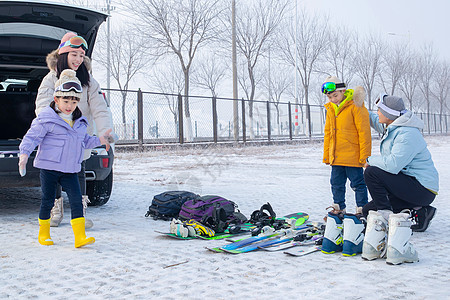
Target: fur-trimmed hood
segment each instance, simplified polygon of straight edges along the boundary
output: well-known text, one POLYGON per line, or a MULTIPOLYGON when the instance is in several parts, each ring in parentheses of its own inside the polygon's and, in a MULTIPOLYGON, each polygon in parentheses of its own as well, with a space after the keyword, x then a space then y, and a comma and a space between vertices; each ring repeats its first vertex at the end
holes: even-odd
POLYGON ((361 86, 357 86, 352 90, 354 90, 353 95, 353 100, 355 105, 359 107, 362 107, 364 103, 364 101, 366 94, 364 88, 361 86))
MULTIPOLYGON (((58 51, 58 49, 55 50, 48 54, 46 58, 47 66, 51 71, 56 71, 57 65, 57 61, 59 56, 58 51)), ((85 56, 84 59, 84 63, 89 73, 90 72, 91 72, 92 67, 91 60, 89 57, 85 56)))

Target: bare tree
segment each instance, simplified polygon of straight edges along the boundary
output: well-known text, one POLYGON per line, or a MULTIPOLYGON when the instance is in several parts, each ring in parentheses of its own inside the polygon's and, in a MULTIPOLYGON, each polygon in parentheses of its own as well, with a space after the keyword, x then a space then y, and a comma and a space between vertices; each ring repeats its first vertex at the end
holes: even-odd
POLYGON ((436 92, 431 92, 438 102, 439 106, 439 110, 440 120, 441 120, 444 113, 444 109, 446 108, 448 99, 450 94, 450 67, 448 63, 444 61, 440 61, 438 65, 434 78, 434 86, 433 90, 436 92))
POLYGON ((276 109, 277 117, 277 124, 278 134, 281 134, 280 105, 283 95, 288 94, 288 92, 292 90, 292 79, 290 74, 286 73, 284 69, 280 68, 274 68, 276 69, 267 70, 266 75, 262 83, 263 87, 268 90, 269 99, 274 105, 276 109))
POLYGON ((162 66, 153 70, 152 79, 152 83, 151 88, 155 88, 160 92, 164 94, 163 96, 166 100, 170 111, 172 115, 174 123, 175 132, 178 132, 178 102, 177 97, 173 96, 174 93, 179 94, 183 92, 185 83, 184 79, 184 75, 180 68, 176 66, 174 62, 167 62, 162 66))
POLYGON ((217 36, 216 30, 219 26, 219 22, 216 22, 221 11, 221 1, 217 0, 188 0, 184 1, 166 0, 136 0, 126 4, 138 20, 138 25, 137 29, 147 38, 147 45, 156 54, 160 56, 171 55, 175 55, 178 59, 184 75, 184 111, 186 119, 187 129, 187 133, 186 138, 188 142, 193 140, 192 124, 189 107, 189 94, 190 70, 196 54, 203 45, 217 36))
POLYGON ((413 108, 413 103, 414 97, 416 93, 419 79, 419 72, 418 59, 417 55, 410 50, 409 52, 404 54, 408 57, 408 63, 404 71, 404 75, 400 77, 398 84, 399 88, 407 100, 409 104, 409 109, 412 110, 413 108))
POLYGON ((99 7, 99 3, 96 3, 99 1, 85 0, 63 0, 63 2, 69 4, 77 6, 94 8, 98 8, 99 7))
POLYGON ((400 44, 396 43, 385 48, 387 50, 382 53, 383 71, 379 73, 381 83, 385 91, 393 95, 395 94, 395 90, 399 85, 402 77, 406 75, 406 71, 410 63, 410 59, 407 54, 411 52, 408 52, 409 44, 400 44))
POLYGON ((426 45, 422 48, 422 52, 419 59, 419 88, 423 95, 426 103, 427 121, 428 133, 430 133, 430 123, 431 95, 431 86, 433 78, 436 72, 437 66, 437 58, 432 45, 426 45))
MULTIPOLYGON (((297 65, 297 71, 300 77, 306 106, 307 131, 311 137, 311 118, 309 102, 309 89, 312 75, 314 71, 318 69, 318 65, 323 58, 327 49, 329 40, 328 29, 328 18, 315 15, 313 16, 308 15, 306 11, 302 10, 297 24, 294 22, 286 26, 285 34, 280 37, 279 42, 279 46, 282 52, 282 56, 283 60, 294 67, 297 65), (296 64, 296 53, 298 53, 298 59, 296 64), (297 25, 298 30, 294 30, 297 25)), ((298 134, 298 127, 296 127, 296 134, 298 134)))
POLYGON ((364 87, 366 91, 368 103, 368 109, 371 110, 372 108, 373 91, 376 81, 376 79, 380 72, 382 55, 384 50, 384 46, 379 39, 372 36, 370 36, 365 39, 356 38, 356 44, 355 55, 353 60, 354 62, 354 67, 358 76, 362 81, 364 87))
POLYGON ((241 6, 238 10, 236 21, 236 27, 237 35, 236 40, 238 51, 245 58, 247 78, 239 78, 240 84, 247 96, 249 111, 248 109, 250 129, 249 130, 250 138, 254 138, 253 119, 253 102, 255 96, 257 81, 255 74, 258 62, 267 49, 266 45, 274 34, 277 27, 283 18, 287 6, 286 1, 272 0, 258 0, 251 3, 246 7, 241 6))
POLYGON ((218 93, 217 89, 220 82, 225 76, 227 68, 225 62, 218 57, 214 53, 202 59, 199 65, 195 67, 195 71, 192 76, 193 85, 194 84, 202 89, 209 90, 213 97, 217 97, 218 93))
MULTIPOLYGON (((152 61, 142 54, 144 44, 139 36, 137 36, 130 34, 131 30, 126 27, 120 27, 122 28, 112 30, 110 34, 110 41, 111 45, 110 50, 110 63, 109 67, 111 71, 111 76, 115 81, 119 88, 122 96, 122 122, 124 137, 127 137, 126 101, 130 82, 135 76, 152 61)), ((98 54, 95 60, 106 68, 108 68, 106 40, 106 35, 102 35, 99 40, 100 47, 97 47, 98 54)))
POLYGON ((330 30, 329 43, 329 47, 328 47, 325 55, 328 65, 330 65, 333 71, 333 75, 337 76, 339 78, 348 85, 350 84, 355 74, 351 63, 353 59, 354 53, 354 36, 346 27, 340 26, 330 30))

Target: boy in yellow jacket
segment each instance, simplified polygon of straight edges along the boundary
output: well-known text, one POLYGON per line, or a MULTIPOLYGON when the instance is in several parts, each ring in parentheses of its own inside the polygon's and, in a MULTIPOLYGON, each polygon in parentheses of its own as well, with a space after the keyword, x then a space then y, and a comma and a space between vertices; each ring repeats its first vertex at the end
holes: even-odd
POLYGON ((362 213, 362 208, 368 201, 367 188, 364 181, 363 168, 367 158, 371 155, 371 134, 369 113, 364 104, 365 91, 360 85, 354 89, 346 89, 346 85, 334 75, 326 79, 322 86, 322 91, 330 101, 324 105, 327 110, 324 137, 324 149, 323 162, 332 167, 330 180, 333 197, 333 203, 327 217, 327 224, 322 252, 327 253, 333 253, 341 250, 345 256, 352 256, 362 251, 363 232, 364 226, 359 219, 362 213), (347 179, 349 179, 351 188, 355 191, 356 205, 356 214, 346 214, 345 196, 347 179), (342 227, 348 229, 343 231, 342 227))

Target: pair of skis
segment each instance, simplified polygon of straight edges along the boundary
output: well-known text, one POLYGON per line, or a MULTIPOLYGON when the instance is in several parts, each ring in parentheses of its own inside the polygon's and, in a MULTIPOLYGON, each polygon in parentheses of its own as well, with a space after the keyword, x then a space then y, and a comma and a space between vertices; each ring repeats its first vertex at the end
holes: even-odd
POLYGON ((283 251, 287 254, 295 256, 301 256, 321 250, 315 245, 320 244, 323 234, 323 229, 321 224, 317 223, 314 224, 308 223, 294 229, 265 233, 261 235, 245 239, 220 247, 213 248, 205 247, 209 250, 215 252, 224 252, 233 254, 237 254, 249 252, 257 250, 261 250, 269 252, 273 252, 286 250, 290 251, 283 251), (288 249, 298 246, 305 246, 307 245, 312 245, 314 246, 306 251, 297 249, 293 251, 288 249), (293 237, 300 234, 304 235, 302 241, 295 241, 293 237))

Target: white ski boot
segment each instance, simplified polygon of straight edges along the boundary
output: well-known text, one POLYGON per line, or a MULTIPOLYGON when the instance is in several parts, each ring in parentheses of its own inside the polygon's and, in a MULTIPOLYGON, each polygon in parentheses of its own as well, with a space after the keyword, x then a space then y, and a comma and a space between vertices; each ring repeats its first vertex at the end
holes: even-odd
POLYGON ((402 211, 401 213, 395 214, 390 215, 389 220, 389 228, 387 252, 387 256, 386 263, 394 265, 400 264, 406 262, 410 263, 419 261, 418 254, 413 245, 409 241, 412 234, 410 215, 402 211))
POLYGON ((366 231, 362 251, 362 258, 366 260, 373 260, 379 258, 383 258, 386 253, 386 249, 388 230, 388 216, 393 213, 387 210, 383 210, 377 211, 370 210, 368 215, 366 231))
POLYGON ((58 227, 61 222, 63 218, 63 198, 62 196, 56 199, 55 200, 54 205, 51 211, 50 222, 50 226, 53 227, 58 227))
POLYGON ((362 215, 344 214, 343 226, 345 229, 343 233, 343 256, 354 256, 362 252, 364 236, 365 225, 361 219, 362 215))

